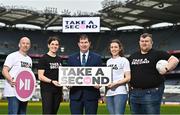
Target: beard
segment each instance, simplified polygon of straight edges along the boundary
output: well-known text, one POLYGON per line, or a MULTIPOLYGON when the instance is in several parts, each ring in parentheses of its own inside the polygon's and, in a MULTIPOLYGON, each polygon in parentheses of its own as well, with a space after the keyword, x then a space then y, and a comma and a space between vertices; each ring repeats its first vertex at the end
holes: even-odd
POLYGON ((143 52, 147 52, 152 48, 148 47, 140 47, 140 50, 143 52))

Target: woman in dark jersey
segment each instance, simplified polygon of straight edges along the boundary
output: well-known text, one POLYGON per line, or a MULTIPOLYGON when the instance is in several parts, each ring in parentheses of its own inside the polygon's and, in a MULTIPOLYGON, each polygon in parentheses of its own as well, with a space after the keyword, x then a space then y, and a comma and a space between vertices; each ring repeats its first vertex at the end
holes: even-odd
POLYGON ((61 61, 60 57, 57 56, 57 52, 60 46, 60 42, 58 37, 56 36, 50 36, 48 40, 48 47, 49 51, 39 60, 38 67, 38 77, 41 82, 40 81, 41 92, 42 102, 42 106, 43 114, 57 114, 57 113, 60 103, 62 99, 62 88, 58 82, 58 69, 60 65, 61 67, 61 61))

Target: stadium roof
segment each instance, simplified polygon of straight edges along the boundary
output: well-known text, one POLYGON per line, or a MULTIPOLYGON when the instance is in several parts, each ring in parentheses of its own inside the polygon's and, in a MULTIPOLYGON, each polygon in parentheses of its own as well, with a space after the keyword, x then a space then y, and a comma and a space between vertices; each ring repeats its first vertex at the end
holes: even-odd
MULTIPOLYGON (((103 9, 98 12, 100 13, 91 15, 87 14, 83 15, 85 14, 75 15, 78 16, 100 16, 101 18, 101 27, 107 27, 110 29, 116 29, 119 27, 126 26, 135 25, 143 27, 149 27, 154 24, 165 22, 176 24, 180 21, 180 0, 126 0, 126 3, 118 2, 118 0, 104 0, 102 4, 103 5, 103 9)), ((5 23, 5 25, 9 25, 12 26, 18 24, 29 24, 41 27, 47 29, 45 28, 56 26, 62 26, 62 18, 65 17, 69 17, 73 15, 64 14, 60 14, 48 12, 40 12, 31 10, 23 9, 9 9, 0 6, 0 22, 5 23)))
POLYGON ((180 0, 133 0, 125 4, 118 3, 112 6, 107 7, 100 11, 102 14, 102 18, 101 16, 102 22, 111 28, 117 28, 121 26, 134 25, 136 25, 144 27, 148 27, 154 24, 165 22, 176 24, 178 22, 180 22, 180 0))

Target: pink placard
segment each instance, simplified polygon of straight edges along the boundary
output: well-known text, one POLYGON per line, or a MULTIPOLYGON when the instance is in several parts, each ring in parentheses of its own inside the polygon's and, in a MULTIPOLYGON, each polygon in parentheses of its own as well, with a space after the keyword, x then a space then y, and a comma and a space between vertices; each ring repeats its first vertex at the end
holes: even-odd
POLYGON ((28 101, 32 96, 34 92, 35 88, 36 80, 34 74, 30 71, 25 70, 20 72, 19 73, 16 78, 16 87, 15 85, 16 96, 19 100, 24 101, 28 101))

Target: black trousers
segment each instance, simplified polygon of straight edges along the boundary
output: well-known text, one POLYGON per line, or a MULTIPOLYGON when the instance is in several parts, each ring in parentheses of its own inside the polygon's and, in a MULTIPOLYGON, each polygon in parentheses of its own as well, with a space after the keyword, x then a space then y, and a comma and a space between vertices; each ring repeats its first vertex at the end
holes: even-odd
POLYGON ((62 94, 58 92, 47 92, 41 91, 42 102, 42 106, 43 114, 57 114, 60 104, 60 103, 62 100, 62 94))
POLYGON ((86 115, 91 115, 89 114, 94 115, 98 114, 97 113, 98 105, 98 100, 70 100, 70 106, 71 114, 74 115, 78 115, 79 114, 83 115, 83 111, 84 111, 86 115))

